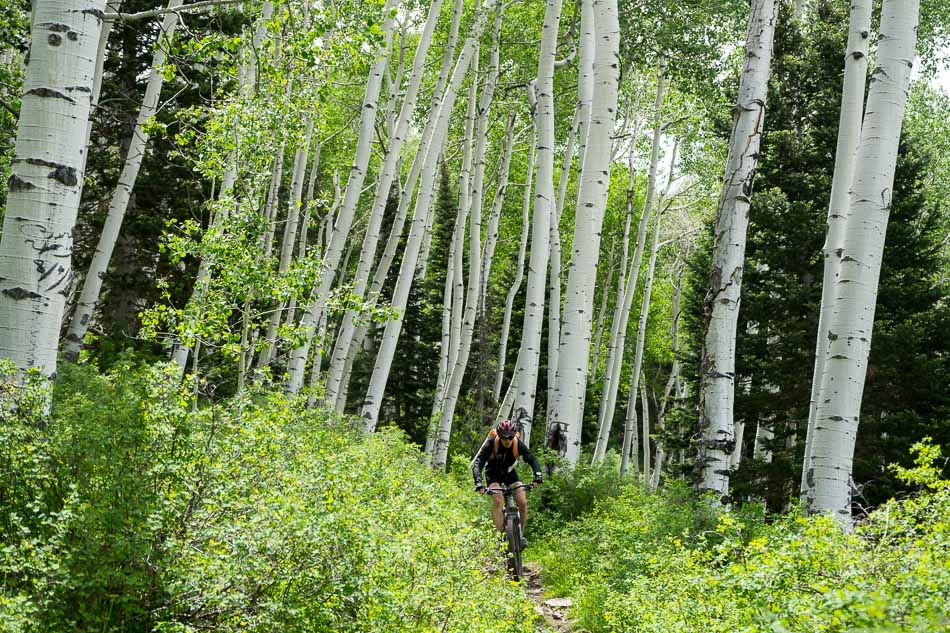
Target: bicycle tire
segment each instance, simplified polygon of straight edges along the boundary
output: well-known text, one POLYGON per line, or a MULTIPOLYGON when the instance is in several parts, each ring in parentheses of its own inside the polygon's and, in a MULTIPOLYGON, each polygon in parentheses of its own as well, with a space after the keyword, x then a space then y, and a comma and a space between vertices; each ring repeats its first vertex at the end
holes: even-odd
POLYGON ((517 529, 518 525, 513 517, 509 517, 506 523, 506 535, 508 543, 506 555, 507 567, 509 575, 512 579, 516 581, 520 580, 521 564, 521 559, 517 529))

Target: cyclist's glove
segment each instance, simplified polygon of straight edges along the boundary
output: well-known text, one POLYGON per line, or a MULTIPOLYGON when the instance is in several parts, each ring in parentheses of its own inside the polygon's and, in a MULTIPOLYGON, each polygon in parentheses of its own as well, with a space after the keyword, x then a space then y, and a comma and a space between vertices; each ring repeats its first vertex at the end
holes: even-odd
POLYGON ((487 491, 484 485, 477 485, 475 489, 477 494, 483 494, 487 491))
POLYGON ((534 480, 534 485, 536 486, 540 486, 543 482, 543 477, 541 473, 537 472, 533 475, 535 475, 534 480))

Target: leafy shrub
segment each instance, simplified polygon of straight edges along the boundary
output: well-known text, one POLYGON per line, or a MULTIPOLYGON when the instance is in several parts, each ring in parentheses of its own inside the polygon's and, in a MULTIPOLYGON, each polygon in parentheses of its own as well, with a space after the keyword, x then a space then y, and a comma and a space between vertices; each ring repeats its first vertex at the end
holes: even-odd
POLYGON ((760 509, 721 514, 714 530, 698 529, 709 517, 701 511, 688 512, 663 510, 670 493, 648 494, 626 489, 618 500, 602 505, 594 515, 569 527, 565 534, 553 538, 543 560, 551 589, 577 596, 575 615, 589 631, 688 632, 943 631, 950 625, 950 485, 938 478, 939 449, 921 443, 917 469, 895 469, 905 481, 926 487, 917 497, 886 503, 849 534, 827 516, 805 517, 794 513, 768 524, 760 509))
POLYGON ((530 631, 535 616, 521 589, 486 569, 500 566, 493 553, 491 528, 476 498, 419 463, 418 454, 396 431, 363 436, 348 424, 277 393, 261 391, 244 400, 197 407, 160 366, 142 367, 126 361, 104 376, 85 368, 63 367, 51 417, 27 406, 4 410, 0 435, 0 626, 5 631, 413 631, 530 631))

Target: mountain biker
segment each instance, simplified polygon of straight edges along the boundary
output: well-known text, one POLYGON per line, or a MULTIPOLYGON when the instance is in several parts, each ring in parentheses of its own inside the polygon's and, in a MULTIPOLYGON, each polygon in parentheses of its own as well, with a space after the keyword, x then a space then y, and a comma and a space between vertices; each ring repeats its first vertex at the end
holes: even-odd
MULTIPOLYGON (((522 456, 532 469, 534 476, 532 487, 538 487, 543 481, 540 464, 517 434, 513 423, 507 419, 499 422, 495 430, 485 441, 475 456, 472 463, 472 471, 475 482, 476 492, 484 494, 490 490, 502 490, 506 487, 523 485, 515 469, 518 456, 522 456), (487 479, 488 489, 483 485, 482 478, 483 468, 487 479)), ((495 493, 493 497, 492 515, 495 526, 500 533, 504 533, 504 524, 503 495, 495 493)), ((519 510, 521 527, 523 532, 527 515, 527 504, 525 490, 521 487, 513 493, 519 510)))

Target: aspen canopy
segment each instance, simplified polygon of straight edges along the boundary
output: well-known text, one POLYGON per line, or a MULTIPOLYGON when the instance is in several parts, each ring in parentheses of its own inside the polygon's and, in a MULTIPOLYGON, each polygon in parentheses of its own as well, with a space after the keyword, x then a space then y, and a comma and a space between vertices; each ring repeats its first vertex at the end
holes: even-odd
MULTIPOLYGON (((938 631, 950 628, 950 469, 942 451, 950 450, 950 2, 930 0, 0 0, 0 631, 50 631, 938 631), (528 495, 526 581, 509 583, 487 500, 473 494, 469 466, 495 425, 505 419, 543 466, 544 485, 528 495)), ((512 472, 527 484, 533 476, 522 463, 512 472)))

